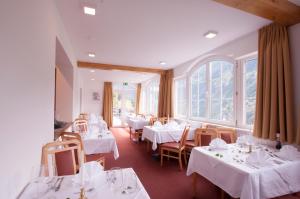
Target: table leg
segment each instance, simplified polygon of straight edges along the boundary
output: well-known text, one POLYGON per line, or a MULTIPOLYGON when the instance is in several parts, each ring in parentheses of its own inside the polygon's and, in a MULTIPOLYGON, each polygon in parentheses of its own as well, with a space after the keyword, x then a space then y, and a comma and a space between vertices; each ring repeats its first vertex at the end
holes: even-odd
POLYGON ((197 179, 198 175, 195 171, 192 175, 193 179, 193 198, 196 198, 197 192, 197 179))

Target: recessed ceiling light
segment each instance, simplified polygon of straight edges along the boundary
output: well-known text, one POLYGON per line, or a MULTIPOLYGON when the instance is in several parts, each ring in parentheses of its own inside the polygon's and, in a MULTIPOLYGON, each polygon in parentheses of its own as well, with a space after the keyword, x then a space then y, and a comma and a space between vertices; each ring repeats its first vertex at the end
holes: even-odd
POLYGON ((92 78, 91 80, 94 81, 96 79, 92 78))
POLYGON ((88 53, 88 56, 92 58, 94 58, 95 57, 95 53, 88 53))
POLYGON ((209 39, 211 39, 217 36, 218 33, 215 31, 209 31, 203 35, 205 36, 205 37, 209 39))
POLYGON ((166 65, 166 62, 162 61, 160 61, 159 64, 162 65, 166 65))
POLYGON ((96 11, 95 8, 84 6, 84 13, 88 15, 95 15, 96 11))
POLYGON ((90 70, 91 73, 94 73, 96 71, 94 70, 90 70))

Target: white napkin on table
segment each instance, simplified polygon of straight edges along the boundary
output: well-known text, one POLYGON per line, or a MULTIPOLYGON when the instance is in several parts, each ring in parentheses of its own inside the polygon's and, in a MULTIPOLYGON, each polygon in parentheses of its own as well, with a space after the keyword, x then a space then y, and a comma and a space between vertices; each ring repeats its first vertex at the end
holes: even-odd
POLYGON ((254 140, 253 142, 253 137, 250 135, 244 135, 239 137, 238 136, 236 143, 239 144, 253 144, 254 140))
POLYGON ((224 150, 228 148, 227 144, 223 139, 219 138, 216 138, 212 140, 209 145, 209 149, 214 150, 224 150))
POLYGON ((164 125, 164 127, 169 128, 177 128, 178 127, 178 123, 175 121, 170 121, 170 122, 164 125))
POLYGON ((91 161, 83 164, 80 169, 79 174, 76 175, 73 179, 73 183, 76 184, 80 184, 82 179, 81 174, 82 176, 82 170, 84 170, 84 175, 83 180, 84 178, 84 184, 89 184, 93 182, 93 181, 96 177, 104 172, 104 170, 103 166, 99 165, 101 164, 95 161, 91 161))
POLYGON ((251 153, 246 159, 246 163, 253 166, 258 167, 262 167, 271 166, 273 163, 274 162, 270 159, 271 157, 266 151, 262 150, 258 150, 251 153))
POLYGON ((287 160, 292 160, 290 161, 300 159, 300 153, 297 149, 296 147, 289 145, 284 145, 276 155, 281 158, 287 160))
POLYGON ((155 121, 153 126, 156 127, 162 127, 162 125, 160 121, 156 121, 156 123, 155 121))

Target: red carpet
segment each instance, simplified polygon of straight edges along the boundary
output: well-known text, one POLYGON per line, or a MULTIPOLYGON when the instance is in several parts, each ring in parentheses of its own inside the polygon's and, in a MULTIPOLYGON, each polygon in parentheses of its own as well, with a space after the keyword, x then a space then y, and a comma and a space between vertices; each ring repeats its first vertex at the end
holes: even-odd
MULTIPOLYGON (((113 167, 118 167, 125 168, 132 167, 137 174, 149 195, 153 199, 192 199, 192 176, 186 176, 186 165, 184 171, 179 171, 179 168, 177 160, 169 160, 165 159, 163 167, 160 166, 160 161, 152 157, 152 152, 147 152, 145 143, 143 142, 136 143, 130 140, 129 137, 128 129, 122 128, 112 128, 111 130, 116 137, 120 156, 117 160, 114 160, 112 154, 106 155, 106 169, 109 169, 113 167)), ((210 182, 203 178, 199 178, 198 183, 197 199, 216 199, 221 197, 220 190, 210 182)), ((295 199, 300 197, 290 196, 287 196, 279 198, 284 199, 295 199)))

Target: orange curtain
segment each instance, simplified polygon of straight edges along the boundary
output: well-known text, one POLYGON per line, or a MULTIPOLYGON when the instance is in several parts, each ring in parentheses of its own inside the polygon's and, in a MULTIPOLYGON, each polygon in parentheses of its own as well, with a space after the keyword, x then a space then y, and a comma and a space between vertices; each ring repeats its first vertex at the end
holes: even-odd
POLYGON ((141 83, 140 83, 138 84, 137 85, 136 101, 136 114, 139 114, 140 110, 140 103, 141 89, 141 83))
POLYGON ((103 102, 103 116, 104 122, 105 120, 108 126, 108 127, 112 127, 113 115, 113 101, 112 86, 112 82, 104 82, 103 102))
POLYGON ((159 91, 158 110, 158 117, 173 117, 173 73, 173 69, 170 69, 161 74, 160 80, 159 91))
POLYGON ((294 130, 293 117, 294 116, 293 109, 293 98, 292 75, 289 51, 289 45, 287 28, 277 24, 271 24, 259 30, 258 69, 257 85, 256 108, 256 114, 254 128, 254 136, 261 138, 275 140, 276 138, 276 133, 280 133, 280 140, 283 142, 287 141, 287 142, 292 143, 296 141, 296 134, 294 130))

